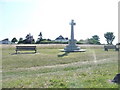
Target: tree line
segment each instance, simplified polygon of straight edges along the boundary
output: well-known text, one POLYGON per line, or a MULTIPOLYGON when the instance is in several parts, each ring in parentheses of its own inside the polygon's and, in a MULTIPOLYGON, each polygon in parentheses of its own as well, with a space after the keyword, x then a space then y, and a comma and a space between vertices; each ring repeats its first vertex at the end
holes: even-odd
MULTIPOLYGON (((25 39, 21 38, 20 37, 18 41, 16 38, 15 36, 11 41, 12 43, 16 43, 17 41, 17 44, 66 44, 69 42, 60 42, 49 39, 43 39, 42 32, 40 32, 39 36, 38 34, 39 38, 35 41, 35 40, 31 34, 30 33, 26 35, 25 39)), ((92 37, 84 40, 82 39, 78 41, 77 40, 77 44, 95 44, 100 45, 101 43, 100 44, 100 39, 98 35, 93 35, 92 37)), ((107 42, 107 44, 112 44, 112 43, 115 38, 114 34, 112 33, 114 32, 106 32, 104 35, 105 38, 107 42)))

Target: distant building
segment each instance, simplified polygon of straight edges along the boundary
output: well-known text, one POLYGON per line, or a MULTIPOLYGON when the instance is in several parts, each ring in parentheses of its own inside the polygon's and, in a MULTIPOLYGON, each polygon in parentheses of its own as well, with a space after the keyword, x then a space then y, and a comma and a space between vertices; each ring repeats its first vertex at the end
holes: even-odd
POLYGON ((60 42, 68 42, 68 38, 65 38, 61 35, 55 39, 55 41, 60 42))
POLYGON ((6 39, 5 39, 1 41, 0 40, 0 44, 11 44, 11 43, 7 37, 6 39))

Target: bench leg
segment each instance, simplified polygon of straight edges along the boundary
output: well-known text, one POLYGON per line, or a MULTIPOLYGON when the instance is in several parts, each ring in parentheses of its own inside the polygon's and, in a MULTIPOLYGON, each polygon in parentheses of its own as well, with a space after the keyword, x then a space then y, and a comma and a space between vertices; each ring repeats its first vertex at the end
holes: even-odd
POLYGON ((17 51, 16 49, 16 53, 17 55, 17 51))
POLYGON ((116 48, 115 51, 119 51, 119 48, 116 48))
POLYGON ((37 52, 35 49, 35 54, 37 52))
POLYGON ((106 48, 103 50, 108 51, 108 49, 106 48))

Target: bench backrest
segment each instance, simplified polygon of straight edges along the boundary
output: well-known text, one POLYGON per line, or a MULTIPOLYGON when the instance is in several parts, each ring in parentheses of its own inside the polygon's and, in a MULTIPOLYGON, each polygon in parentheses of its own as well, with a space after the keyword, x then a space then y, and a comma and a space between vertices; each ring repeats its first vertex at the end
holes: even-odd
POLYGON ((116 49, 116 46, 114 45, 106 45, 108 46, 104 46, 104 48, 111 49, 116 49))
POLYGON ((16 46, 16 50, 36 50, 36 46, 16 46))

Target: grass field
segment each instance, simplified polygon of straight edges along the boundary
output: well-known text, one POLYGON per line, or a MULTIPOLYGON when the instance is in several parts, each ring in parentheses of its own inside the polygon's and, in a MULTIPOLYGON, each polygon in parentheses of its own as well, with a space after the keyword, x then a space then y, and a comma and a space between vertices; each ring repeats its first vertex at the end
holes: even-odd
POLYGON ((37 52, 36 54, 26 51, 20 51, 20 53, 19 54, 15 54, 15 45, 3 45, 2 48, 2 72, 3 70, 2 77, 2 87, 5 88, 117 88, 118 86, 117 84, 109 82, 111 81, 118 72, 118 52, 117 52, 113 50, 108 51, 108 52, 103 50, 103 46, 82 45, 81 48, 85 48, 87 52, 74 52, 70 53, 60 52, 59 48, 60 49, 64 49, 65 45, 37 45, 37 52))

